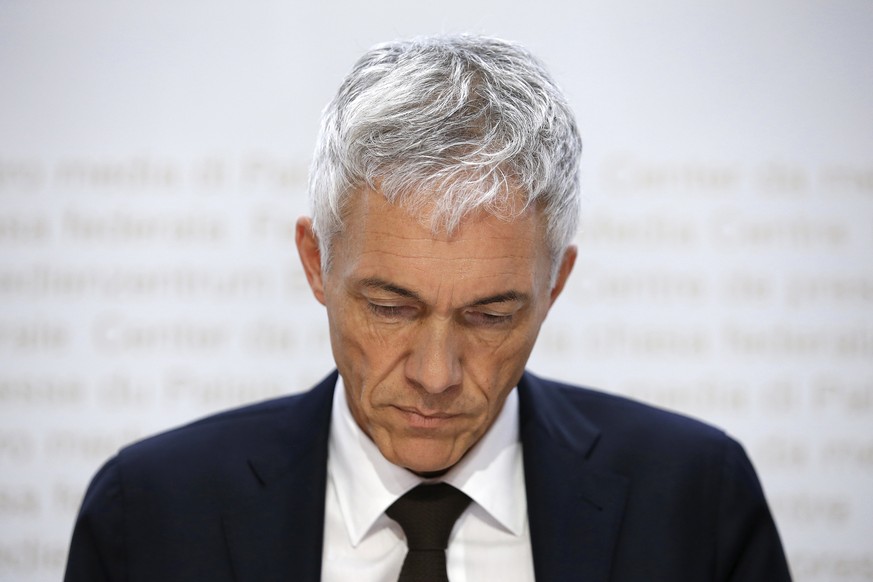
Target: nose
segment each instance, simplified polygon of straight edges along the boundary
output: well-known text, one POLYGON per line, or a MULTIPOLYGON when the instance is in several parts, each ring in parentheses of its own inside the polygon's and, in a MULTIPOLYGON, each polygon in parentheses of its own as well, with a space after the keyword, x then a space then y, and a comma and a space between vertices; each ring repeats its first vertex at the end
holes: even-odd
POLYGON ((439 394, 461 383, 460 349, 450 321, 425 322, 416 336, 405 366, 406 377, 414 384, 431 394, 439 394))

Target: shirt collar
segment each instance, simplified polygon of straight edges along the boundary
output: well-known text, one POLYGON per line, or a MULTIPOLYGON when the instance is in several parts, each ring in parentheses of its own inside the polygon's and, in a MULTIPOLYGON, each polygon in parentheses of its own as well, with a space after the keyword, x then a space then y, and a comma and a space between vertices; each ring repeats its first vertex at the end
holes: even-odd
MULTIPOLYGON (((329 443, 328 470, 351 544, 356 547, 396 499, 425 480, 411 472, 386 460, 372 441, 355 422, 348 407, 343 381, 339 376, 335 389, 329 443)), ((501 526, 515 535, 523 534, 526 518, 526 504, 521 447, 519 440, 519 418, 517 389, 512 389, 492 426, 456 466, 439 479, 460 489, 501 526)))

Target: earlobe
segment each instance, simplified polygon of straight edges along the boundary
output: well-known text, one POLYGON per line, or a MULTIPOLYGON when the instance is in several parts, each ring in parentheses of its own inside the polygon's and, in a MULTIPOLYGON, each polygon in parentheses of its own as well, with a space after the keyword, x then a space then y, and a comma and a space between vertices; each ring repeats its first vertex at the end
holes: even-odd
POLYGON ((573 268, 577 255, 577 247, 574 245, 569 245, 565 251, 561 261, 555 281, 550 294, 550 302, 553 304, 562 291, 573 268))
POLYGON ((302 217, 297 220, 295 231, 295 240, 302 266, 311 289, 316 299, 321 303, 325 304, 324 283, 321 261, 321 254, 317 238, 313 230, 311 217, 302 217))

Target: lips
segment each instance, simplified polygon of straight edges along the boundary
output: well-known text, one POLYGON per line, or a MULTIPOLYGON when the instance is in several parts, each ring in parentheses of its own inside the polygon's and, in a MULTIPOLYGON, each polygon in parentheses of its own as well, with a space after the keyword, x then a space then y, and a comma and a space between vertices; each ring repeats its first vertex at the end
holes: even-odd
POLYGON ((401 411, 429 418, 448 418, 453 417, 458 415, 445 412, 438 411, 428 412, 412 407, 407 407, 397 406, 401 411))
POLYGON ((422 411, 414 407, 404 407, 396 406, 395 408, 406 420, 409 425, 416 428, 439 428, 461 415, 438 411, 422 411))

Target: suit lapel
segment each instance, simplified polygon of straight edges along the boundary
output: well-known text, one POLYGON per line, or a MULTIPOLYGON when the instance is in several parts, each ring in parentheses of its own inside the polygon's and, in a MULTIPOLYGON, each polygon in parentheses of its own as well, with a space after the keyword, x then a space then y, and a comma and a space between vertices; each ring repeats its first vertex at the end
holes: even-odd
POLYGON ((255 480, 257 492, 248 500, 235 505, 222 516, 235 579, 239 582, 319 581, 321 571, 329 425, 332 398, 336 377, 335 372, 310 392, 300 396, 284 419, 283 426, 276 427, 277 438, 249 457, 245 478, 255 480))
POLYGON ((608 580, 611 563, 629 484, 625 477, 591 467, 588 458, 595 447, 600 434, 599 429, 585 419, 582 411, 555 386, 550 386, 526 373, 519 384, 521 434, 534 566, 537 580, 554 581, 582 580, 586 582, 604 582, 608 580))
MULTIPOLYGON (((596 445, 600 431, 557 389, 527 373, 519 384, 521 434, 535 575, 538 580, 605 582, 608 577, 629 483, 625 477, 591 468, 587 459, 596 445)), ((258 492, 222 515, 234 575, 237 582, 319 581, 321 572, 328 442, 332 396, 336 372, 309 393, 299 396, 273 441, 249 457, 244 478, 255 480, 258 492)))

